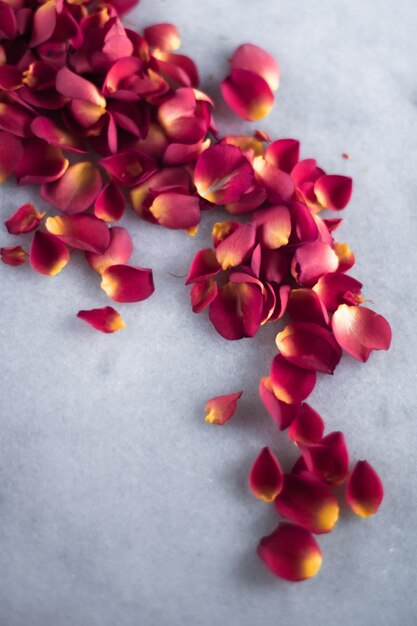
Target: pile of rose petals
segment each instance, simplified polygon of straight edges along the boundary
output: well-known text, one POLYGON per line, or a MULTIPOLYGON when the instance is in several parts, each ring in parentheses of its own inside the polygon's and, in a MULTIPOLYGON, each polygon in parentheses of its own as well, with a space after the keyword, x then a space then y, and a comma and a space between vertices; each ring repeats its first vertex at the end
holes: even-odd
MULTIPOLYGON (((193 258, 185 284, 191 285, 191 307, 196 314, 206 309, 217 332, 229 341, 254 336, 262 325, 284 319, 289 322, 276 336, 277 351, 269 376, 261 380, 259 394, 269 414, 301 452, 292 471, 284 473, 273 451, 264 447, 250 470, 249 485, 256 497, 273 504, 285 521, 259 543, 259 555, 275 574, 290 581, 312 577, 321 566, 321 552, 314 535, 331 531, 340 514, 334 487, 346 482, 346 502, 355 513, 366 518, 377 511, 383 496, 382 482, 370 464, 361 460, 349 471, 349 455, 342 432, 324 433, 323 419, 305 401, 316 385, 317 373, 332 374, 344 351, 364 363, 373 350, 387 350, 392 336, 387 320, 363 305, 362 284, 347 273, 356 262, 349 245, 335 241, 334 234, 342 221, 339 217, 320 216, 323 210, 340 211, 348 205, 352 191, 351 178, 323 171, 314 159, 300 159, 300 143, 294 139, 271 140, 266 132, 218 138, 213 119, 213 100, 198 88, 199 76, 193 60, 175 51, 181 42, 176 27, 168 23, 147 27, 141 35, 123 26, 120 16, 136 4, 135 0, 117 0, 95 4, 81 0, 51 0, 41 3, 24 0, 0 0, 0 183, 14 176, 19 185, 39 185, 40 195, 54 208, 51 215, 39 212, 33 204, 21 205, 4 223, 10 235, 23 237, 22 244, 0 248, 1 261, 15 267, 27 261, 36 272, 51 277, 63 270, 76 250, 84 254, 87 264, 101 276, 101 287, 114 303, 140 302, 154 293, 152 270, 129 264, 134 249, 128 230, 117 225, 129 204, 138 217, 160 226, 196 234, 203 212, 221 205, 231 218, 213 225, 212 247, 201 249, 193 258)), ((230 59, 230 74, 221 84, 222 96, 234 112, 245 120, 259 120, 270 112, 281 75, 278 65, 268 53, 255 45, 243 44, 230 59)), ((78 311, 78 317, 103 333, 113 333, 126 325, 114 307, 78 311)), ((209 400, 206 421, 222 426, 233 416, 242 391, 209 400)))

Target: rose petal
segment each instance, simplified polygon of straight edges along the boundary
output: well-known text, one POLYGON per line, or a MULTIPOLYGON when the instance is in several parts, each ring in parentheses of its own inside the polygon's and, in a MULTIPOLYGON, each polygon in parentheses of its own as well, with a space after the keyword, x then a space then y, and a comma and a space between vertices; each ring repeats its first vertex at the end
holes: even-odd
POLYGON ((158 113, 158 120, 168 137, 174 142, 188 144, 194 144, 202 140, 205 136, 209 128, 210 122, 210 117, 207 103, 198 101, 196 97, 195 92, 192 88, 185 87, 177 90, 172 94, 159 106, 158 113))
POLYGON ((101 190, 96 199, 94 205, 94 213, 97 218, 107 222, 118 221, 123 216, 125 209, 125 200, 123 194, 116 185, 110 183, 101 190))
POLYGON ((279 85, 280 75, 280 69, 274 58, 267 52, 263 49, 253 44, 247 43, 240 46, 236 49, 230 61, 232 70, 246 70, 254 73, 262 77, 267 83, 272 91, 276 91, 279 85))
POLYGON ((2 262, 8 265, 13 266, 20 266, 26 262, 27 254, 20 245, 12 247, 0 247, 0 255, 2 262))
POLYGON ((311 287, 325 274, 335 272, 338 268, 339 261, 337 256, 333 249, 328 245, 320 242, 313 242, 297 248, 295 252, 293 261, 292 272, 297 281, 304 286, 311 287))
POLYGON ((343 305, 342 303, 334 314, 332 320, 332 327, 336 340, 343 349, 356 359, 362 362, 366 362, 370 354, 373 350, 389 350, 392 335, 390 325, 384 317, 365 307, 343 305))
POLYGON ((266 150, 265 155, 266 161, 277 168, 289 174, 290 174, 293 169, 299 160, 300 146, 299 141, 292 139, 281 139, 271 143, 266 150))
POLYGON ((57 13, 55 0, 49 0, 43 4, 35 11, 33 16, 32 35, 29 45, 31 47, 36 47, 50 39, 55 29, 57 16, 57 13))
POLYGON ((81 310, 77 313, 77 317, 83 320, 96 329, 104 333, 113 333, 126 327, 126 325, 119 313, 112 307, 108 306, 99 309, 81 310))
POLYGON ((261 245, 270 249, 276 249, 287 244, 291 233, 291 223, 290 214, 288 208, 284 205, 269 207, 258 210, 250 220, 258 226, 258 234, 261 245))
POLYGON ((266 502, 272 502, 280 493, 283 487, 283 472, 277 458, 274 454, 268 447, 264 447, 252 465, 249 475, 249 486, 253 494, 266 502))
POLYGON ((56 236, 66 244, 75 248, 100 254, 106 251, 110 243, 110 233, 106 224, 92 215, 64 215, 62 216, 48 217, 45 224, 48 231, 56 236))
POLYGON ((106 100, 94 84, 81 76, 73 72, 66 67, 62 67, 57 73, 56 78, 56 90, 62 95, 75 100, 81 100, 101 108, 106 108, 106 100))
POLYGON ((270 377, 266 377, 261 379, 259 387, 259 393, 263 403, 273 420, 281 431, 289 427, 298 414, 301 409, 301 403, 289 404, 278 399, 274 394, 270 377))
POLYGON ((324 207, 333 210, 341 210, 345 208, 349 202, 352 194, 352 179, 349 177, 337 175, 323 175, 314 183, 314 192, 320 204, 324 207))
POLYGON ((210 248, 206 248, 197 252, 191 264, 185 283, 187 285, 195 282, 204 281, 216 275, 221 271, 221 267, 217 260, 215 251, 210 248))
POLYGON ((366 460, 357 462, 347 482, 345 495, 347 503, 354 513, 362 517, 367 518, 377 512, 383 499, 384 491, 382 482, 375 470, 366 460))
POLYGON ((306 399, 314 388, 316 381, 316 372, 302 369, 292 364, 280 354, 273 359, 271 370, 271 381, 273 392, 278 399, 289 404, 299 403, 306 399))
POLYGON ((217 248, 220 244, 223 241, 237 230, 241 225, 239 222, 233 221, 224 221, 222 222, 217 222, 213 225, 212 232, 212 239, 214 248, 218 249, 217 248))
POLYGON ((307 530, 301 527, 286 523, 280 523, 273 533, 268 536, 262 538, 258 547, 258 554, 272 572, 277 576, 287 580, 296 582, 310 578, 317 574, 322 564, 322 557, 320 549, 312 534, 307 530))
POLYGON ((268 83, 260 76, 254 72, 241 69, 232 69, 230 76, 223 80, 221 84, 221 91, 224 99, 233 112, 243 119, 250 121, 257 121, 263 118, 269 114, 274 104, 274 96, 268 83))
POLYGON ((44 275, 53 276, 60 272, 69 261, 70 255, 66 246, 59 238, 52 234, 44 232, 37 231, 33 238, 30 250, 29 259, 31 265, 34 270, 44 275))
POLYGON ((342 354, 339 346, 331 331, 328 330, 317 324, 302 322, 297 322, 288 325, 280 332, 276 335, 276 344, 281 355, 292 364, 305 369, 329 374, 333 373, 335 368, 339 362, 342 354))
POLYGON ((17 209, 15 213, 10 216, 5 222, 6 227, 9 233, 15 235, 27 233, 34 231, 39 225, 45 214, 45 212, 41 213, 37 211, 33 204, 28 203, 23 205, 17 209))
POLYGON ((288 437, 298 444, 320 443, 323 437, 325 425, 321 417, 311 406, 306 403, 303 403, 300 410, 290 425, 288 431, 288 437))
POLYGON ((171 143, 166 149, 163 156, 163 161, 164 165, 169 165, 173 166, 178 165, 184 165, 188 163, 196 161, 199 156, 211 145, 211 141, 208 137, 205 141, 202 140, 194 144, 171 143))
POLYGON ((100 161, 100 165, 106 169, 106 170, 116 181, 125 186, 130 187, 138 185, 155 173, 158 167, 155 161, 138 150, 130 150, 121 152, 105 158, 100 161))
POLYGON ((17 165, 23 154, 23 148, 22 143, 19 138, 12 134, 6 132, 0 131, 0 185, 4 182, 15 172, 17 165))
POLYGON ((207 280, 199 282, 193 284, 190 292, 191 306, 194 313, 198 314, 208 307, 216 297, 218 292, 217 283, 213 280, 207 280))
POLYGON ((117 264, 107 268, 102 275, 101 287, 112 300, 116 302, 126 303, 142 301, 150 297, 154 291, 154 286, 152 273, 152 269, 146 269, 117 264))
POLYGON ((201 220, 199 199, 195 196, 173 192, 166 192, 158 195, 148 209, 158 223, 167 228, 174 229, 188 229, 199 224, 201 220))
POLYGON ((294 193, 294 184, 290 175, 274 166, 262 157, 256 157, 253 161, 253 166, 257 183, 265 188, 268 201, 275 204, 284 203, 290 201, 294 193))
POLYGON ((223 425, 232 418, 237 408, 237 402, 242 395, 243 391, 233 393, 214 397, 207 401, 205 408, 206 415, 204 420, 209 423, 213 423, 219 425, 223 425))
POLYGON ((177 29, 173 24, 167 23, 162 23, 153 25, 144 29, 144 37, 151 48, 158 48, 164 51, 169 52, 173 51, 179 48, 181 43, 180 36, 177 29))
POLYGON ((254 248, 256 240, 256 228, 254 224, 248 223, 244 224, 240 224, 236 230, 219 244, 216 249, 216 257, 223 270, 227 270, 231 267, 236 267, 248 258, 252 252, 254 248))
POLYGON ((287 310, 293 322, 309 322, 317 324, 327 328, 329 324, 329 317, 326 309, 323 303, 317 293, 311 289, 303 288, 298 289, 292 289, 289 300, 287 310))
POLYGON ((258 286, 248 283, 229 283, 219 288, 217 296, 210 305, 209 314, 210 319, 218 333, 228 340, 236 340, 245 337, 251 337, 255 335, 258 329, 262 319, 263 303, 262 293, 258 286))
POLYGON ((295 245, 304 244, 317 241, 319 236, 319 232, 317 223, 309 208, 303 204, 294 201, 290 203, 289 207, 291 215, 292 225, 292 231, 290 243, 295 245))
POLYGON ((25 140, 23 153, 22 157, 18 163, 16 169, 16 177, 20 185, 33 184, 40 184, 54 181, 60 178, 68 168, 69 162, 63 155, 61 150, 40 139, 25 140))
POLYGON ((334 313, 340 304, 357 304, 363 301, 361 294, 362 283, 352 277, 336 271, 335 273, 327 274, 321 277, 313 288, 314 292, 316 292, 329 312, 334 313))
POLYGON ((31 126, 31 130, 35 136, 46 141, 53 146, 60 147, 66 150, 76 153, 85 153, 86 150, 81 141, 76 137, 66 130, 61 128, 48 118, 47 117, 39 116, 32 121, 31 126))
POLYGON ((128 231, 124 228, 115 226, 115 227, 109 229, 110 239, 109 247, 101 254, 86 251, 85 254, 86 258, 91 267, 101 274, 109 267, 113 265, 123 265, 129 262, 133 250, 133 246, 131 238, 128 231))
POLYGON ((339 272, 345 272, 352 268, 355 263, 355 256, 351 249, 349 245, 345 243, 336 243, 334 244, 334 248, 339 260, 339 264, 338 269, 339 272))
POLYGON ((299 444, 304 460, 309 471, 314 473, 322 480, 333 485, 339 485, 346 479, 349 469, 349 455, 343 433, 339 432, 332 432, 322 439, 319 444, 299 444))
POLYGON ((41 186, 41 196, 48 202, 68 215, 72 215, 84 212, 87 209, 93 204, 102 187, 102 180, 99 170, 92 165, 89 161, 83 161, 70 166, 59 180, 41 186))
POLYGON ((319 178, 325 174, 323 170, 317 166, 317 161, 314 159, 304 159, 296 164, 291 172, 291 176, 296 186, 299 187, 306 183, 313 183, 319 178))

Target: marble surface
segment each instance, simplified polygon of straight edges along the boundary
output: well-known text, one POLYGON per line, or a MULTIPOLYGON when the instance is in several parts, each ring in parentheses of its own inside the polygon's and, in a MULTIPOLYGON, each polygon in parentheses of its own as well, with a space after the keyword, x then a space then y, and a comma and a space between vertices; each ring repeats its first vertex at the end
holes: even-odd
MULTIPOLYGON (((236 45, 247 40, 264 46, 280 60, 283 76, 274 112, 257 126, 275 135, 301 138, 304 157, 316 156, 325 169, 354 176, 355 190, 340 237, 350 242, 357 256, 356 276, 365 283, 365 296, 391 321, 394 337, 390 353, 375 353, 365 366, 345 357, 333 378, 321 378, 310 402, 326 419, 329 430, 344 430, 354 459, 367 458, 382 474, 387 494, 379 515, 365 522, 346 513, 333 534, 320 538, 325 560, 317 578, 295 586, 274 578, 254 554, 258 539, 277 524, 273 509, 252 499, 245 485, 248 467, 262 445, 272 445, 288 467, 294 457, 283 436, 276 432, 258 398, 257 385, 274 354, 274 328, 265 327, 254 341, 226 342, 215 333, 205 316, 193 316, 182 280, 167 273, 184 274, 195 251, 206 244, 215 215, 209 215, 195 240, 126 217, 135 239, 135 262, 155 269, 156 294, 143 304, 119 306, 129 328, 111 337, 95 333, 74 317, 78 309, 106 305, 106 298, 80 256, 58 276, 48 280, 25 267, 14 269, 1 265, 0 524, 0 625, 5 626, 276 626, 335 623, 345 626, 413 626, 417 621, 416 564, 416 330, 417 146, 416 3, 410 0, 313 0, 247 1, 145 0, 126 21, 142 27, 157 21, 174 21, 183 35, 183 48, 199 61, 203 86, 217 99, 219 128, 244 129, 220 101, 216 84, 226 71, 226 59, 236 45), (235 419, 224 429, 209 426, 201 419, 206 398, 242 388, 245 392, 235 419), (341 158, 343 151, 352 154, 348 162, 341 158)), ((3 217, 25 200, 37 197, 32 189, 7 186, 0 190, 3 217)), ((12 241, 2 226, 2 246, 12 241)))

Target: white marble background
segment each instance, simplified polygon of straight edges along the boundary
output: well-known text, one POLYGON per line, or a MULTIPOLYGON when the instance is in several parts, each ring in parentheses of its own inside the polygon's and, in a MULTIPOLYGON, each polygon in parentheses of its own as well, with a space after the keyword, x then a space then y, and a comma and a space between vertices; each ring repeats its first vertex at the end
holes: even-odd
MULTIPOLYGON (((80 255, 59 275, 51 280, 23 268, 0 267, 1 283, 0 625, 5 626, 295 626, 326 623, 350 626, 413 626, 417 623, 416 562, 416 416, 417 106, 417 8, 413 0, 321 0, 239 1, 145 0, 127 21, 141 27, 157 21, 174 21, 183 35, 183 49, 199 61, 203 86, 219 100, 217 84, 226 71, 226 59, 236 45, 249 40, 273 52, 281 63, 283 75, 275 109, 259 126, 275 135, 301 138, 305 157, 316 156, 325 169, 354 176, 355 190, 340 237, 350 242, 357 256, 356 276, 365 283, 365 296, 391 321, 394 337, 390 353, 375 353, 365 366, 345 357, 333 379, 322 377, 311 400, 326 419, 329 430, 344 430, 354 459, 367 458, 381 472, 387 492, 380 514, 366 522, 346 513, 332 534, 320 539, 325 561, 317 578, 295 586, 274 578, 255 555, 257 540, 276 525, 275 511, 251 498, 245 485, 248 467, 262 445, 272 445, 288 467, 293 457, 284 435, 278 434, 257 397, 257 385, 274 354, 274 328, 265 327, 254 341, 226 342, 215 333, 205 315, 194 316, 188 306, 188 294, 182 282, 167 273, 184 274, 195 251, 207 244, 214 215, 209 216, 195 240, 127 217, 136 244, 135 263, 154 268, 157 293, 143 304, 119 306, 129 328, 111 337, 96 333, 74 317, 79 309, 106 305, 106 297, 80 255), (237 416, 223 429, 205 424, 202 418, 206 398, 241 388, 245 390, 237 416), (350 152, 352 159, 344 162, 342 152, 350 152)), ((2 219, 36 192, 7 186, 0 191, 2 219)), ((219 128, 236 131, 250 127, 238 122, 219 101, 218 112, 219 128)), ((12 241, 2 226, 2 246, 12 241)))

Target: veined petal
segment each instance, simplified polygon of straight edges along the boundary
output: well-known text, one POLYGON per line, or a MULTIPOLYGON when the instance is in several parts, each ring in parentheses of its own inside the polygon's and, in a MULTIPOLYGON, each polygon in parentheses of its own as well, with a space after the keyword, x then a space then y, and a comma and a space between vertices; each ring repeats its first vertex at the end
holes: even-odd
POLYGON ((53 276, 60 272, 69 261, 70 255, 66 246, 59 238, 52 234, 40 231, 36 231, 33 238, 30 250, 29 259, 31 265, 34 270, 44 275, 53 276))
POLYGON ((326 274, 321 277, 313 288, 314 292, 316 292, 329 312, 334 313, 340 304, 360 304, 363 300, 361 294, 362 284, 352 277, 339 272, 326 274))
POLYGON ((236 340, 245 337, 251 337, 255 335, 259 327, 262 320, 263 304, 263 299, 261 291, 258 286, 250 283, 234 283, 230 282, 219 288, 218 292, 216 297, 210 305, 209 314, 210 319, 219 334, 229 340, 236 340))
POLYGON ((171 52, 179 48, 181 43, 180 36, 175 25, 168 23, 162 23, 153 25, 144 29, 144 37, 151 48, 157 48, 167 52, 171 52))
POLYGON ((282 205, 258 210, 250 220, 258 226, 259 239, 262 246, 271 249, 276 249, 287 244, 291 233, 291 222, 289 210, 286 206, 282 205))
POLYGON ((83 212, 93 204, 101 189, 102 185, 102 179, 99 170, 92 165, 89 161, 83 161, 70 166, 59 180, 54 182, 42 185, 41 192, 42 197, 52 205, 68 215, 72 215, 83 212))
POLYGON ((216 258, 224 271, 232 267, 236 267, 248 258, 254 249, 256 241, 256 226, 250 222, 245 224, 240 224, 238 228, 218 245, 216 249, 216 258))
POLYGON ((85 254, 87 260, 91 267, 101 274, 109 267, 115 265, 123 265, 129 262, 133 250, 133 246, 131 238, 128 231, 125 228, 116 226, 109 229, 110 239, 109 247, 101 254, 86 251, 85 254))
POLYGON ((106 100, 94 84, 81 76, 73 72, 66 67, 62 67, 57 73, 56 78, 56 88, 59 93, 71 99, 82 100, 102 108, 106 108, 106 100))
POLYGON ((213 280, 205 280, 193 284, 190 293, 191 305, 193 312, 198 314, 208 307, 215 298, 216 298, 218 291, 217 283, 213 280))
POLYGON ((201 219, 200 210, 200 205, 198 197, 176 192, 167 192, 158 194, 149 207, 149 211, 158 222, 158 223, 167 228, 185 230, 193 227, 199 224, 201 219))
POLYGON ((185 283, 187 285, 196 282, 204 281, 216 275, 221 271, 221 267, 217 260, 215 251, 210 248, 206 248, 197 252, 191 264, 185 283))
POLYGON ((140 268, 117 264, 107 268, 102 275, 101 287, 113 301, 117 302, 126 303, 142 301, 150 297, 154 291, 154 286, 152 273, 151 269, 140 268))
POLYGON ((359 361, 366 362, 370 354, 374 350, 385 350, 389 349, 391 341, 391 329, 389 324, 384 317, 365 307, 343 305, 342 303, 334 314, 332 320, 332 327, 336 340, 343 349, 359 361))
POLYGON ((17 165, 23 154, 23 148, 21 140, 16 136, 7 132, 0 131, 0 185, 4 182, 15 172, 17 165))
POLYGON ((367 518, 377 512, 383 499, 384 491, 382 482, 375 470, 366 460, 358 461, 348 479, 345 493, 346 501, 354 513, 362 517, 367 518))
POLYGON ((108 306, 99 309, 81 310, 77 313, 77 317, 86 322, 94 328, 104 333, 113 333, 126 327, 126 325, 119 313, 112 307, 108 306))
POLYGON ((259 394, 264 405, 273 420, 281 431, 289 427, 291 423, 295 420, 301 408, 301 403, 288 404, 278 399, 274 394, 270 377, 266 377, 261 379, 259 387, 259 394))
POLYGON ((288 436, 297 444, 320 443, 323 437, 325 427, 324 422, 320 415, 309 405, 307 403, 303 403, 300 410, 288 429, 288 436))
POLYGON ((311 287, 325 274, 335 272, 338 268, 339 261, 337 256, 333 249, 328 245, 317 241, 301 246, 297 248, 294 255, 292 273, 300 284, 307 287, 311 287))
POLYGON ((250 121, 257 121, 263 118, 269 114, 274 103, 274 95, 265 79, 252 71, 248 71, 243 69, 232 69, 230 76, 223 80, 221 84, 221 91, 224 99, 230 108, 241 118, 250 121))
POLYGON ((342 432, 332 432, 322 439, 320 443, 316 444, 299 444, 307 469, 315 474, 322 480, 333 485, 338 485, 344 482, 348 474, 349 468, 349 455, 344 436, 342 432))
POLYGON ((303 471, 296 474, 286 474, 283 481, 283 488, 275 503, 276 510, 282 516, 316 534, 328 533, 332 530, 339 517, 339 507, 337 499, 331 490, 329 486, 310 472, 303 471))
POLYGON ((142 183, 132 188, 129 193, 133 209, 136 213, 142 217, 146 216, 147 210, 144 205, 149 205, 148 200, 157 194, 166 191, 177 190, 182 187, 188 191, 191 186, 191 179, 190 175, 185 168, 179 167, 166 167, 153 174, 142 183), (151 190, 153 195, 151 197, 151 190))
POLYGON ((253 494, 266 502, 272 502, 280 493, 283 487, 283 472, 276 456, 268 447, 264 447, 252 465, 249 475, 249 486, 253 494))
POLYGON ((110 183, 101 190, 96 199, 94 205, 94 215, 101 220, 109 222, 118 221, 123 216, 125 209, 125 200, 123 195, 119 188, 114 184, 110 183))
POLYGON ((279 332, 276 337, 276 343, 281 355, 288 361, 294 365, 309 370, 316 371, 328 374, 332 374, 341 357, 341 350, 331 331, 317 324, 302 322, 296 322, 286 326, 283 331, 279 332))
POLYGON ((281 139, 273 142, 266 148, 265 157, 266 161, 277 168, 289 174, 290 174, 293 169, 298 162, 300 151, 300 142, 294 139, 281 139))
POLYGON ((314 192, 320 204, 324 207, 333 210, 341 210, 345 208, 349 202, 352 194, 352 179, 349 177, 337 175, 323 175, 314 183, 314 192))
POLYGON ((205 408, 206 415, 204 420, 209 423, 213 423, 219 425, 223 425, 232 418, 237 408, 237 403, 242 395, 243 391, 233 393, 214 397, 207 401, 205 408))
POLYGON ((17 235, 32 232, 38 227, 46 212, 41 213, 37 211, 33 204, 28 203, 23 205, 17 209, 15 213, 8 218, 5 223, 7 229, 10 234, 17 235))
POLYGON ((13 266, 20 266, 26 262, 27 254, 22 247, 23 246, 18 245, 13 247, 0 247, 0 255, 2 262, 8 265, 13 266))
POLYGON ((267 83, 272 91, 276 91, 279 85, 280 75, 280 69, 276 61, 270 54, 260 47, 253 44, 247 43, 240 46, 236 49, 230 61, 232 70, 246 70, 254 73, 262 77, 267 83))
POLYGON ((286 580, 295 582, 310 578, 317 574, 322 564, 322 557, 320 549, 312 534, 304 528, 289 523, 280 523, 273 533, 268 536, 262 538, 258 547, 258 554, 272 572, 277 576, 286 580))
POLYGON ((20 185, 29 184, 40 184, 57 180, 64 174, 68 167, 69 161, 64 158, 61 150, 40 139, 25 140, 22 157, 18 163, 16 169, 16 177, 20 185))
POLYGON ((10 92, 19 89, 22 85, 22 72, 17 68, 15 66, 6 64, 2 65, 0 63, 0 89, 10 92))
POLYGON ((92 215, 64 215, 60 216, 48 217, 45 224, 48 232, 56 236, 65 243, 70 246, 83 250, 101 254, 106 251, 110 243, 110 235, 109 230, 106 224, 92 215))
POLYGON ((289 299, 287 310, 293 322, 308 322, 318 324, 324 327, 328 327, 329 323, 329 317, 326 309, 323 303, 317 293, 311 289, 305 288, 301 288, 297 289, 292 289, 289 299))
POLYGON ((316 372, 302 369, 294 365, 287 360, 279 353, 273 360, 270 373, 273 392, 278 399, 289 404, 299 403, 306 399, 314 388, 316 381, 316 372))

